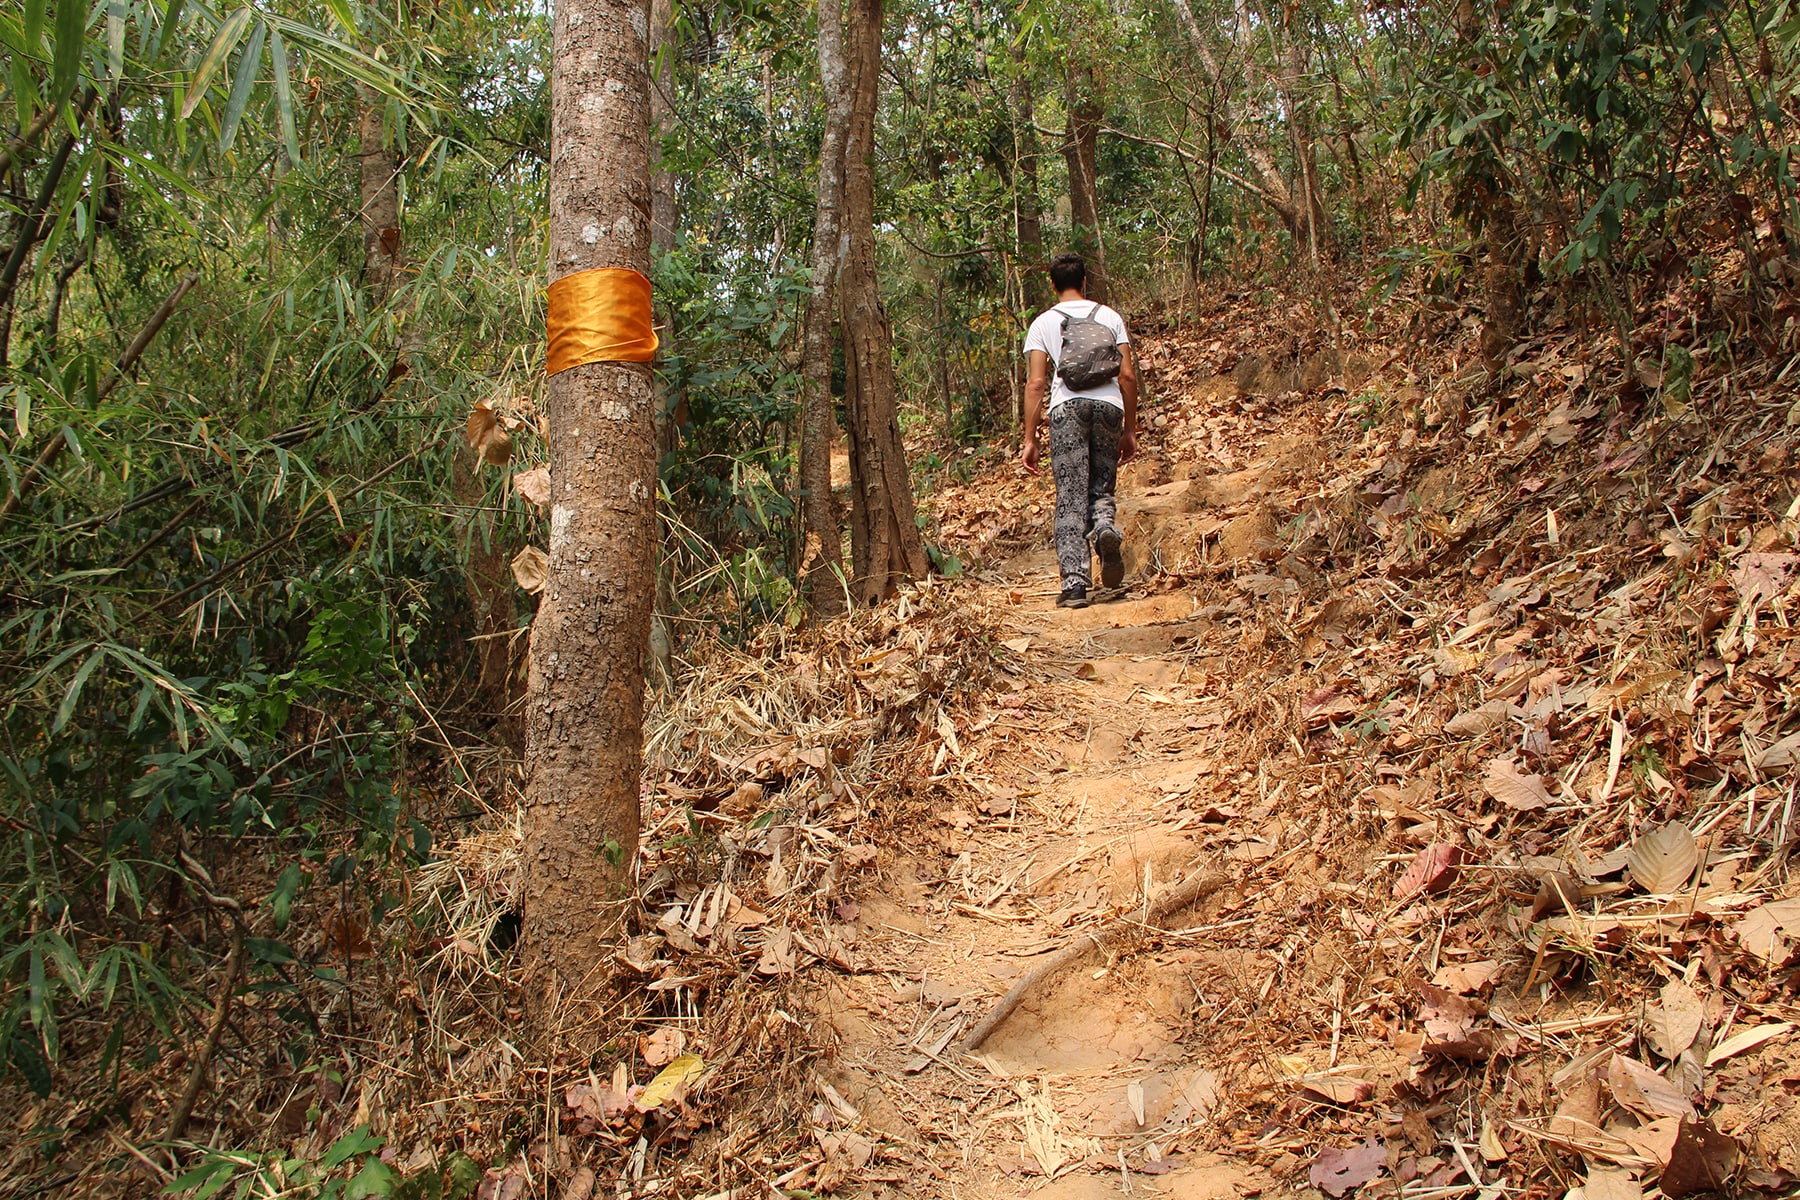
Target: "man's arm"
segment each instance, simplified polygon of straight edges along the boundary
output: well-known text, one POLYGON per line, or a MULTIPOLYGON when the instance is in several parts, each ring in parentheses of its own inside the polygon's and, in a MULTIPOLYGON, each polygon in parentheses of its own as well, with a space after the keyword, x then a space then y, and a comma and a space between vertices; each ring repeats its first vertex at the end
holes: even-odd
POLYGON ((1122 361, 1118 379, 1124 403, 1124 416, 1119 445, 1119 463, 1126 463, 1136 455, 1137 411, 1139 394, 1139 381, 1130 344, 1119 344, 1122 361))
POLYGON ((1020 458, 1025 469, 1032 474, 1038 474, 1039 452, 1037 435, 1043 421, 1044 403, 1048 390, 1048 369, 1049 357, 1044 351, 1032 350, 1028 352, 1028 373, 1024 401, 1024 431, 1020 458))

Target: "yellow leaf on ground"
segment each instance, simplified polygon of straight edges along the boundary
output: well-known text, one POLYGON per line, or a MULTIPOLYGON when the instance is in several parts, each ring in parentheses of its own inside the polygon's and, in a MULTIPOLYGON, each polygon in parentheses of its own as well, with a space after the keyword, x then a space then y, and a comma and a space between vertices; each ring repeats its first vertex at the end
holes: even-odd
POLYGON ((692 1053, 682 1053, 675 1058, 655 1076, 635 1101, 636 1106, 643 1111, 650 1111, 673 1099, 678 1098, 685 1093, 687 1087, 705 1071, 705 1063, 699 1055, 692 1053))

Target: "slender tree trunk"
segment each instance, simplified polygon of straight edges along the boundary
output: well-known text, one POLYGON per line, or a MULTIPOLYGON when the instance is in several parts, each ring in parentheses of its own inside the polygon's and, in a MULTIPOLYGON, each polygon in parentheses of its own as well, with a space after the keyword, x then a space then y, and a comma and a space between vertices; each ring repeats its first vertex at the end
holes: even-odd
MULTIPOLYGON (((1285 178, 1267 148, 1255 136, 1241 139, 1240 149, 1249 163, 1256 182, 1255 193, 1274 213, 1297 242, 1303 234, 1303 220, 1285 178)), ((1174 7, 1190 43, 1217 96, 1217 115, 1226 130, 1235 135, 1239 125, 1231 106, 1230 82, 1199 25, 1188 0, 1173 0, 1174 7)), ((1254 62, 1244 10, 1240 7, 1238 56, 1246 65, 1246 71, 1254 70, 1254 62)))
MULTIPOLYGON (((651 244, 657 249, 667 251, 675 246, 679 216, 675 175, 662 164, 663 142, 674 128, 675 116, 668 94, 674 83, 674 69, 671 61, 664 69, 661 78, 652 80, 649 96, 649 114, 652 132, 651 149, 651 244)), ((651 69, 656 70, 664 48, 668 44, 673 18, 673 0, 651 0, 651 44, 649 50, 651 69)))
POLYGON ((358 85, 359 113, 360 213, 364 236, 366 283, 379 300, 386 301, 399 281, 402 262, 396 155, 384 141, 384 96, 366 85, 358 85))
POLYGON ((846 371, 846 407, 853 486, 852 529, 854 575, 853 593, 860 603, 874 605, 893 593, 902 581, 924 575, 927 567, 898 420, 891 329, 879 296, 873 230, 873 154, 882 34, 882 0, 848 0, 847 58, 853 101, 846 150, 844 219, 848 242, 840 280, 846 371))
MULTIPOLYGON (((478 690, 492 709, 503 714, 511 700, 509 684, 513 673, 509 633, 518 625, 508 558, 492 537, 492 522, 486 512, 487 488, 480 474, 481 462, 474 449, 458 436, 452 449, 451 492, 457 507, 457 532, 465 553, 464 589, 477 638, 472 640, 478 690)), ((370 295, 379 303, 387 303, 405 275, 406 265, 399 205, 397 157, 384 136, 384 97, 372 88, 359 86, 359 208, 365 252, 364 275, 370 295)), ((410 371, 411 334, 398 346, 390 380, 410 371)))
POLYGON ((1086 52, 1078 42, 1070 53, 1070 63, 1066 77, 1067 121, 1063 150, 1068 169, 1074 248, 1085 257, 1089 282, 1085 294, 1092 299, 1105 302, 1111 297, 1098 204, 1096 170, 1097 134, 1104 117, 1104 104, 1098 80, 1084 57, 1086 52))
POLYGON ((804 318, 802 352, 802 428, 800 454, 801 503, 804 540, 803 568, 810 583, 808 599, 815 614, 833 615, 844 611, 841 517, 831 486, 830 454, 837 432, 831 393, 833 322, 837 283, 842 258, 845 155, 853 104, 845 52, 840 0, 818 0, 818 57, 826 110, 820 158, 812 249, 811 289, 804 318))
POLYGON ((1023 42, 1015 40, 1013 48, 1013 78, 1009 87, 1015 133, 1015 215, 1018 255, 1022 270, 1023 292, 1030 308, 1046 307, 1053 298, 1045 273, 1038 166, 1040 147, 1035 120, 1035 99, 1026 62, 1023 42))
MULTIPOLYGON (((629 901, 638 836, 645 649, 650 631, 655 570, 654 455, 651 373, 646 364, 598 362, 563 370, 548 381, 552 503, 547 582, 531 636, 527 706, 521 944, 527 979, 527 1004, 541 1026, 557 1027, 563 1006, 590 1001, 605 983, 608 954, 629 901)), ((651 214, 647 66, 648 0, 563 0, 553 8, 550 216, 550 280, 596 267, 647 269, 651 214)), ((596 1022, 587 1024, 594 1038, 609 1036, 596 1022)))

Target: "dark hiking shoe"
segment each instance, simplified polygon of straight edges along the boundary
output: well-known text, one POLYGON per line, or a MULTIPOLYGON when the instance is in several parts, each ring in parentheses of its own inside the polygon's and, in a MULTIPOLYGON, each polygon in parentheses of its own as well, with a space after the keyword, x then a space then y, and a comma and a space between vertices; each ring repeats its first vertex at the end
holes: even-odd
POLYGON ((1107 589, 1118 589, 1122 583, 1124 568, 1121 551, 1122 538, 1117 530, 1109 527, 1100 531, 1095 537, 1095 545, 1101 561, 1100 584, 1107 589))
POLYGON ((1086 608, 1090 603, 1086 586, 1079 584, 1071 584, 1062 591, 1056 602, 1058 607, 1069 608, 1086 608))

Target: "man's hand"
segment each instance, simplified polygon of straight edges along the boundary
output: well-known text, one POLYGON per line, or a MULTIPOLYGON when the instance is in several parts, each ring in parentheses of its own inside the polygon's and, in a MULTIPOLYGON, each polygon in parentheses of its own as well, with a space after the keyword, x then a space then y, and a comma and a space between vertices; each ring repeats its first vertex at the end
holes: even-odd
POLYGON ((1136 432, 1129 430, 1121 432, 1118 444, 1118 461, 1121 465, 1130 461, 1135 457, 1137 446, 1136 432))
POLYGON ((1022 446, 1020 457, 1021 462, 1027 472, 1034 475, 1039 474, 1039 449, 1036 437, 1034 433, 1025 437, 1022 446))

